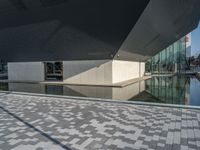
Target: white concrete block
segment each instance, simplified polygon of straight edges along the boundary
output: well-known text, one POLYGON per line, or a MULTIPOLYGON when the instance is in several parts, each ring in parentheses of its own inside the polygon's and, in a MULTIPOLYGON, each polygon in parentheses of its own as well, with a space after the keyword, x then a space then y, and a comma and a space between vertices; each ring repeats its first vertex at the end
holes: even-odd
POLYGON ((85 60, 81 61, 64 61, 63 64, 63 76, 64 82, 68 83, 87 84, 111 84, 112 82, 112 72, 111 74, 112 66, 112 61, 110 60, 85 60))
POLYGON ((136 78, 142 77, 144 75, 145 69, 145 63, 129 61, 115 60, 113 60, 112 67, 112 83, 116 83, 125 81, 130 80, 136 78))
POLYGON ((8 79, 12 81, 30 81, 37 82, 44 81, 44 64, 41 62, 18 62, 16 63, 8 63, 8 79))
MULTIPOLYGON (((145 67, 145 63, 129 61, 117 60, 82 60, 78 61, 63 61, 63 80, 65 83, 78 84, 92 84, 109 85, 129 80, 140 77, 144 75, 145 67)), ((37 82, 44 81, 44 64, 41 62, 25 62, 21 63, 8 63, 8 74, 9 80, 16 81, 30 81, 37 82)))

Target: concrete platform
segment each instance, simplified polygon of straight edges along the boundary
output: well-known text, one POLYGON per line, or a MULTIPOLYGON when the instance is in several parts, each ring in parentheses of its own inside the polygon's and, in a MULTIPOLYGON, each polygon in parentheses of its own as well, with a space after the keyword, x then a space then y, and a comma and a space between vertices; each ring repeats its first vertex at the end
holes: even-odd
POLYGON ((0 80, 0 82, 5 83, 32 83, 39 84, 54 85, 70 85, 85 86, 98 86, 113 87, 124 87, 137 82, 144 80, 150 79, 152 77, 150 76, 145 76, 143 77, 137 78, 121 82, 113 84, 86 84, 78 83, 74 83, 59 81, 45 81, 41 82, 27 81, 16 81, 4 80, 0 80))
POLYGON ((129 85, 143 80, 149 79, 152 77, 150 76, 146 76, 138 78, 137 78, 121 82, 113 84, 83 84, 79 83, 78 85, 77 83, 63 82, 49 81, 39 82, 43 84, 59 85, 71 85, 86 86, 98 86, 113 87, 124 87, 129 85))
POLYGON ((200 149, 200 109, 191 109, 151 106, 146 106, 105 101, 95 101, 81 100, 63 97, 54 97, 41 95, 21 94, 20 93, 16 94, 7 92, 9 93, 0 93, 0 149, 5 150, 25 150, 29 149, 34 150, 101 150, 118 150, 122 149, 129 150, 135 149, 144 150, 151 150, 164 149, 168 150, 191 149, 196 150, 200 149))

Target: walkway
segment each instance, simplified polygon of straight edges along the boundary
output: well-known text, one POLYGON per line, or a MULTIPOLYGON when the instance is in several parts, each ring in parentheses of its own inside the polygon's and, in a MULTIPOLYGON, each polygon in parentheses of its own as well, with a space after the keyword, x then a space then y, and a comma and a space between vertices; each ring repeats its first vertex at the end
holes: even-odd
POLYGON ((166 150, 177 150, 200 149, 200 110, 189 110, 177 108, 173 108, 149 106, 144 106, 124 104, 104 102, 97 102, 47 97, 0 93, 0 150, 7 150, 75 150, 117 150, 121 149, 130 150, 134 149, 147 150, 159 149, 166 150))

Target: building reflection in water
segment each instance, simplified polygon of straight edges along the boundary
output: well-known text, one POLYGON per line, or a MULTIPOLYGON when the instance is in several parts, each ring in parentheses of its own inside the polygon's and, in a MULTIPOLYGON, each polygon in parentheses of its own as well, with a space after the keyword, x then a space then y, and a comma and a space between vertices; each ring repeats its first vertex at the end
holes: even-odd
POLYGON ((158 77, 153 77, 147 80, 138 82, 122 88, 110 87, 83 86, 67 85, 49 85, 39 84, 17 83, 0 83, 0 90, 5 90, 21 92, 40 93, 51 94, 72 96, 87 97, 114 99, 124 100, 137 101, 154 102, 163 103, 178 104, 189 105, 193 105, 200 106, 200 102, 198 99, 200 96, 200 92, 197 90, 200 89, 200 83, 197 79, 193 77, 179 76, 160 76, 158 77))
POLYGON ((162 76, 158 76, 160 77, 154 77, 150 80, 146 80, 145 83, 145 90, 153 96, 160 102, 162 103, 179 104, 187 105, 190 103, 189 100, 189 96, 190 79, 189 77, 181 76, 170 76, 166 77, 162 76))
POLYGON ((122 88, 112 87, 103 87, 85 86, 64 86, 64 95, 69 95, 72 91, 77 93, 81 95, 78 96, 92 97, 99 98, 114 99, 127 100, 137 95, 143 91, 145 90, 145 81, 141 81, 122 88))
POLYGON ((11 91, 23 92, 38 93, 52 94, 61 95, 75 96, 84 97, 103 98, 110 99, 115 99, 126 100, 131 98, 137 95, 143 91, 145 90, 145 81, 141 81, 139 82, 138 82, 122 88, 115 87, 111 87, 91 86, 85 86, 65 85, 51 85, 37 84, 17 83, 8 83, 8 90, 11 91))

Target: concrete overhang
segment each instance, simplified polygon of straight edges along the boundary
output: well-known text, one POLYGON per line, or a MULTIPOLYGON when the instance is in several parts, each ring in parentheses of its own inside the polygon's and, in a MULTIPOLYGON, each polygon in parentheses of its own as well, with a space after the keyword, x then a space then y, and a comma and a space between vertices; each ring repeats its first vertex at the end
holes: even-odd
POLYGON ((181 38, 193 30, 197 27, 200 19, 200 0, 151 0, 139 19, 138 21, 121 46, 119 50, 115 55, 115 59, 129 60, 140 61, 145 61, 173 43, 181 38))
POLYGON ((200 16, 200 0, 194 0, 120 0, 52 0, 1 0, 0 3, 0 58, 6 61, 12 62, 33 61, 68 60, 84 60, 117 59, 137 61, 145 61, 149 58, 191 31, 197 26, 200 16))
POLYGON ((1 0, 0 3, 0 55, 3 60, 8 61, 31 61, 70 60, 113 59, 113 58, 120 46, 131 30, 148 4, 149 0, 1 0))

